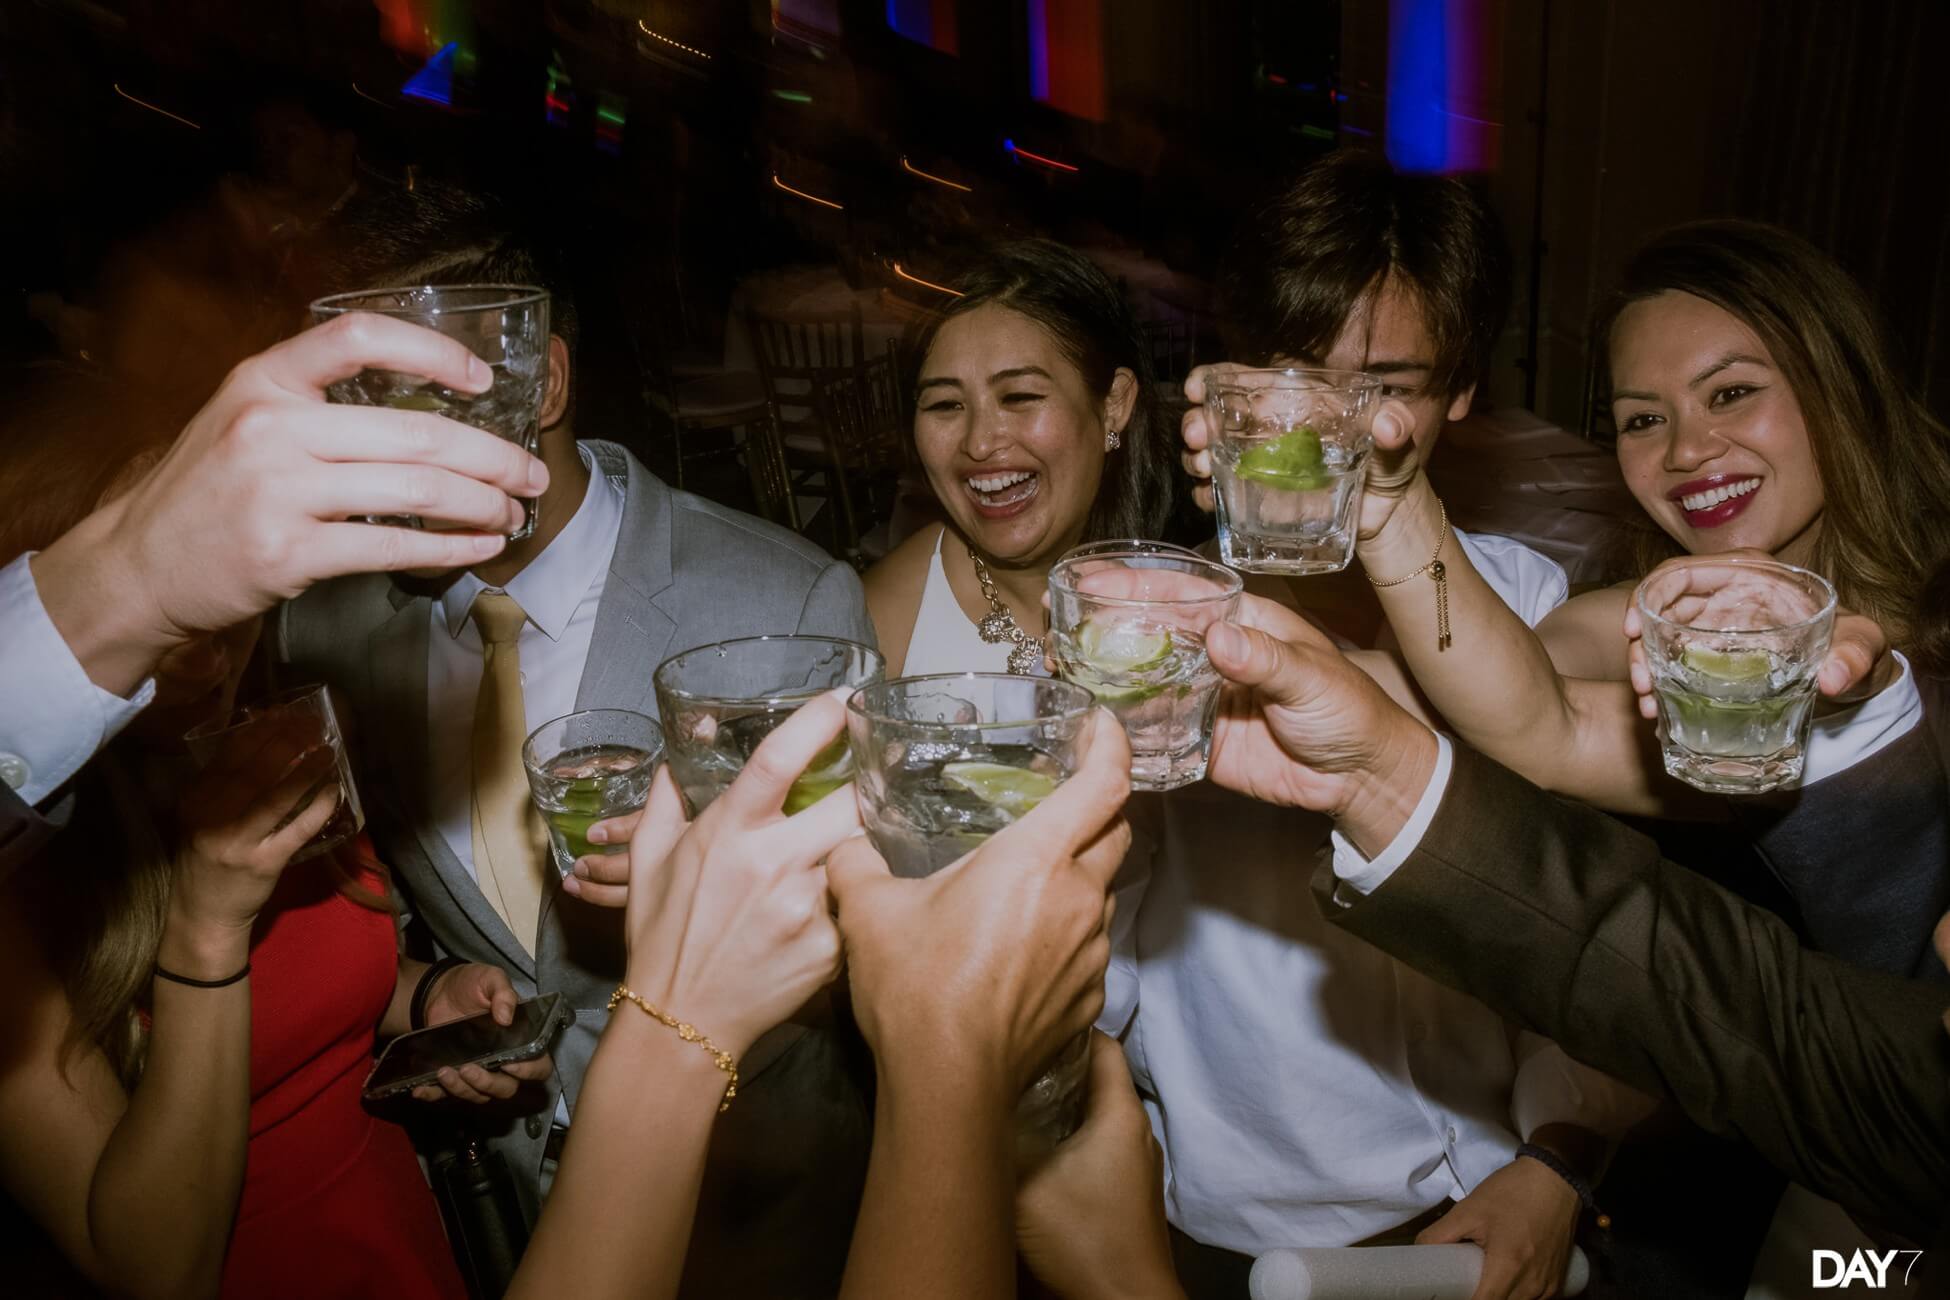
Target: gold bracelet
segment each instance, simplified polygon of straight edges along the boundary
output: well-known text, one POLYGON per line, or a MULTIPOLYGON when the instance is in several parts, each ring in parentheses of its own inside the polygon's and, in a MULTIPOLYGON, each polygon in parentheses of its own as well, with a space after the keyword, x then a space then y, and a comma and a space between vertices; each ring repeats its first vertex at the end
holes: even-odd
POLYGON ((619 985, 608 1000, 607 1009, 613 1013, 619 1003, 626 1000, 634 1004, 653 1019, 674 1030, 686 1042, 695 1042, 711 1056, 718 1069, 729 1075, 729 1081, 718 1108, 718 1114, 726 1111, 737 1094, 738 1074, 736 1063, 733 1057, 719 1048, 689 1023, 680 1021, 654 1006, 641 996, 624 985, 619 985))
POLYGON ((1442 551, 1450 532, 1446 514, 1446 505, 1439 500, 1440 521, 1438 538, 1431 559, 1418 569, 1402 577, 1382 582, 1369 576, 1370 585, 1379 588, 1395 587, 1428 572, 1436 586, 1437 618, 1437 642, 1439 651, 1446 650, 1451 644, 1446 582, 1446 569, 1440 558, 1442 551))

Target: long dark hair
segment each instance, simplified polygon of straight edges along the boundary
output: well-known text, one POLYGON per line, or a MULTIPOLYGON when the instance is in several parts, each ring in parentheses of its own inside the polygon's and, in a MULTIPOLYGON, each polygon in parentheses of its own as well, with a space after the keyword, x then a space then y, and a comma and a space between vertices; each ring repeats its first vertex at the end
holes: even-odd
MULTIPOLYGON (((1802 413, 1822 483, 1824 506, 1812 565, 1835 583, 1843 604, 1880 622, 1896 645, 1930 673, 1950 673, 1950 604, 1941 595, 1950 578, 1950 431, 1921 405, 1895 365, 1883 326, 1865 293, 1833 259, 1786 230, 1755 222, 1713 219, 1679 226, 1657 235, 1631 258, 1599 330, 1608 357, 1611 332, 1625 306, 1673 290, 1713 302, 1758 333, 1790 386, 1802 413)), ((1680 550, 1668 535, 1648 526, 1635 547, 1641 573, 1680 550)))
POLYGON ((927 319, 911 341, 910 358, 919 366, 945 322, 987 304, 1000 305, 1031 319, 1048 332, 1100 402, 1108 396, 1117 369, 1129 369, 1136 379, 1135 401, 1118 449, 1107 453, 1103 477, 1085 523, 1083 541, 1125 537, 1156 538, 1162 533, 1173 509, 1176 433, 1161 416, 1154 388, 1149 349, 1135 317, 1116 285, 1090 261, 1069 247, 1046 239, 1002 242, 985 248, 951 284, 961 295, 927 319))

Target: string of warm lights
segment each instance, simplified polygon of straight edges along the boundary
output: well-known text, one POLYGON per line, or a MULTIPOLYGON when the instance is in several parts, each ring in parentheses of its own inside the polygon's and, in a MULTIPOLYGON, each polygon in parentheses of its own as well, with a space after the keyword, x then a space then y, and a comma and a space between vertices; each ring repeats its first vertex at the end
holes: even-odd
POLYGON ((784 192, 834 210, 844 211, 842 204, 795 188, 783 182, 775 171, 772 175, 772 183, 778 189, 784 192))
POLYGON ((963 296, 962 292, 918 277, 904 270, 900 262, 896 261, 892 263, 892 270, 897 277, 906 281, 955 297, 963 296))
POLYGON ((922 179, 962 192, 972 192, 972 187, 930 173, 913 166, 904 154, 899 161, 903 170, 922 179))
POLYGON ((713 56, 706 52, 673 39, 648 28, 644 20, 639 19, 637 26, 647 36, 689 54, 707 61, 711 60, 713 56))
POLYGON ((126 100, 139 106, 162 115, 193 129, 202 130, 201 124, 141 99, 123 90, 118 83, 112 83, 112 87, 116 94, 126 100))

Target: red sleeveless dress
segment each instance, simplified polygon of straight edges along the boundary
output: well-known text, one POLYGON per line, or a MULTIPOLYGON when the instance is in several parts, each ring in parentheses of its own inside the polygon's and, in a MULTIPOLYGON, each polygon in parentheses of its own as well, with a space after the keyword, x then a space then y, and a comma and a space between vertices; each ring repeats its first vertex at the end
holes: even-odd
MULTIPOLYGON (((220 1290, 226 1298, 386 1297, 390 1300, 462 1300, 466 1292, 445 1238, 438 1208, 403 1129, 370 1116, 361 1106, 361 1086, 370 1066, 375 1031, 394 994, 398 970, 394 916, 345 899, 327 860, 313 859, 287 872, 258 920, 252 943, 251 1110, 246 1172, 220 1290)), ((378 892, 384 883, 364 835, 345 849, 360 865, 360 882, 378 892)))

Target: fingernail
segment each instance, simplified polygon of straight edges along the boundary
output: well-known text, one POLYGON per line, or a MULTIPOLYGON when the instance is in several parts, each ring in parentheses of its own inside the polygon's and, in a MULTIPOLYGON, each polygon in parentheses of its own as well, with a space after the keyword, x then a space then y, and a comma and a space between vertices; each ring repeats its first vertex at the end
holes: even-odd
POLYGON ((588 842, 595 844, 606 844, 608 840, 608 831, 606 826, 600 823, 590 827, 586 835, 588 842))
POLYGON ((588 880, 593 877, 585 861, 578 859, 573 868, 573 877, 582 880, 588 880))
POLYGON ((549 472, 545 464, 540 459, 531 459, 528 475, 528 485, 537 495, 545 490, 549 482, 549 472))
POLYGON ((562 885, 564 892, 574 896, 579 896, 580 890, 580 883, 576 875, 572 874, 563 878, 562 885))
POLYGON ((484 389, 491 386, 493 376, 491 367, 477 356, 470 357, 469 372, 470 380, 484 389))

